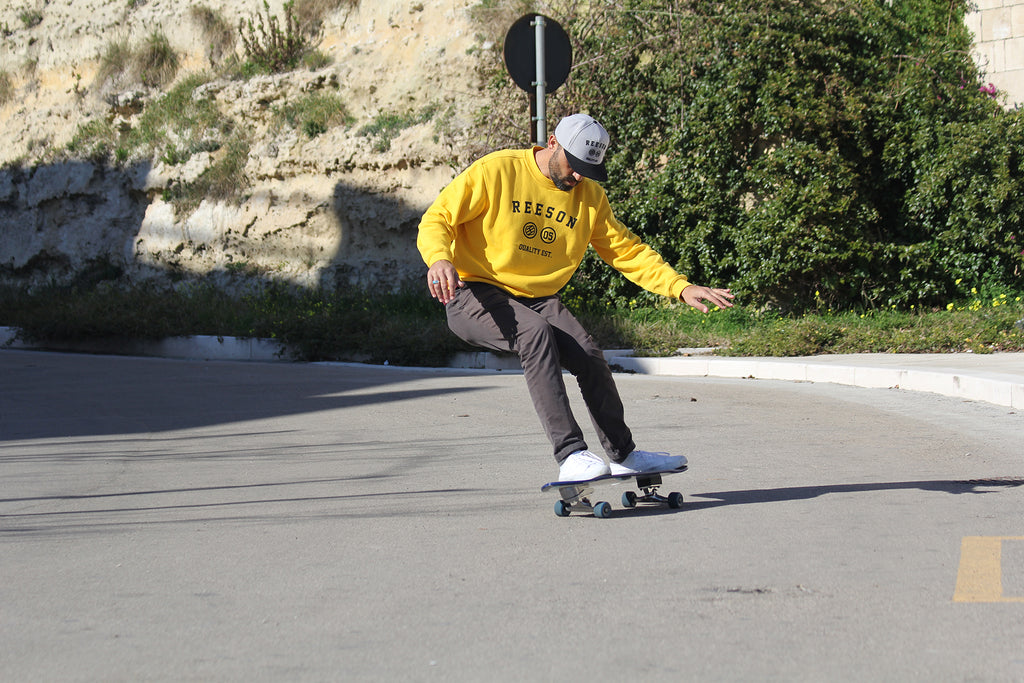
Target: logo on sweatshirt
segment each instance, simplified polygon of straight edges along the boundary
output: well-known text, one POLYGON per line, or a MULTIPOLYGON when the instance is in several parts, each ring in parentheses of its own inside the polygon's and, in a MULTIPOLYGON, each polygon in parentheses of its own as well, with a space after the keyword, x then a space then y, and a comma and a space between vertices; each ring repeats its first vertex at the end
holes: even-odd
MULTIPOLYGON (((542 242, 546 244, 550 244, 555 241, 557 235, 555 230, 550 227, 546 227, 539 229, 536 223, 528 222, 523 227, 523 235, 528 240, 533 240, 539 236, 542 242)), ((551 257, 551 252, 528 244, 521 243, 518 248, 521 251, 549 258, 551 257)))
POLYGON ((524 214, 536 216, 552 220, 557 223, 563 224, 574 230, 578 218, 569 214, 565 211, 552 206, 537 202, 529 201, 511 200, 511 213, 516 214, 524 214))

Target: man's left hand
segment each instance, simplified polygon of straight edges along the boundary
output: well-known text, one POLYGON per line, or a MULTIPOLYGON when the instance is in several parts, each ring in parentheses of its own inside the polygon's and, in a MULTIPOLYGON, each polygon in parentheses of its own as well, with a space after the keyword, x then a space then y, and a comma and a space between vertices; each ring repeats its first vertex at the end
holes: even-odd
POLYGON ((688 285, 682 292, 680 296, 681 300, 692 307, 704 313, 709 312, 709 307, 702 302, 706 301, 709 302, 721 309, 731 308, 733 305, 732 301, 734 297, 730 289, 713 288, 694 285, 688 285))

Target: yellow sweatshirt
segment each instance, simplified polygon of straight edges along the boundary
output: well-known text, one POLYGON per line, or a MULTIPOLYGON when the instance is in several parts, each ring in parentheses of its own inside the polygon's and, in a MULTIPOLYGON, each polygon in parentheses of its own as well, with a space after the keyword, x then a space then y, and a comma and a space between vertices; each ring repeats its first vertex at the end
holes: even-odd
POLYGON ((516 296, 533 298, 553 295, 564 287, 580 264, 588 245, 592 245, 601 258, 639 286, 661 295, 678 298, 689 282, 614 217, 604 190, 599 184, 586 178, 569 192, 560 190, 539 170, 533 154, 540 148, 500 151, 483 156, 457 177, 442 191, 420 221, 417 246, 428 267, 440 260, 451 260, 463 280, 491 283, 516 296))

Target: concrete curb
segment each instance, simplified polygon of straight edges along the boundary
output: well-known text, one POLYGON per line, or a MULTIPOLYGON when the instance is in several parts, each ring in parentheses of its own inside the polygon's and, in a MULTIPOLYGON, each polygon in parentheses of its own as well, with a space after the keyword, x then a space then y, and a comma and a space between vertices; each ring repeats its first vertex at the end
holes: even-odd
MULTIPOLYGON (((1018 409, 1024 407, 1024 354, 997 354, 990 357, 966 354, 933 355, 867 354, 794 358, 732 358, 706 355, 705 350, 693 349, 688 357, 641 358, 632 356, 629 350, 609 350, 604 353, 610 364, 623 371, 658 376, 740 378, 803 382, 830 383, 868 388, 888 388, 932 393, 1018 409), (1009 362, 993 363, 994 358, 1009 362)), ((34 345, 15 341, 16 330, 0 326, 0 348, 146 356, 190 360, 277 361, 288 359, 287 349, 274 340, 211 336, 178 337, 159 340, 121 341, 34 345)), ((457 354, 449 368, 493 371, 522 371, 515 356, 477 352, 457 354)))
POLYGON ((8 327, 0 327, 0 348, 28 350, 44 350, 83 353, 128 355, 193 360, 275 361, 286 358, 286 349, 280 344, 272 340, 214 336, 175 337, 156 340, 97 340, 77 342, 39 344, 29 344, 15 340, 16 330, 8 327))
MULTIPOLYGON (((872 361, 869 355, 860 355, 857 364, 843 364, 843 357, 785 359, 759 358, 692 357, 638 358, 627 356, 612 356, 608 361, 626 371, 663 376, 746 378, 804 382, 831 383, 868 388, 889 388, 933 393, 969 400, 975 400, 1015 408, 1024 408, 1024 378, 1019 374, 994 372, 984 369, 915 368, 902 364, 900 355, 880 355, 872 361)), ((1012 354, 1021 358, 1020 368, 1024 372, 1024 354, 1012 354)))

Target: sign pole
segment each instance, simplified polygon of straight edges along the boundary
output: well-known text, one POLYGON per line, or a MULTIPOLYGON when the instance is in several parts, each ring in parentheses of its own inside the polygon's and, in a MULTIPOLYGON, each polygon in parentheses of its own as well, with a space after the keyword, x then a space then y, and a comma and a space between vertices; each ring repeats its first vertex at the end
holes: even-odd
POLYGON ((545 29, 545 19, 543 15, 537 14, 533 23, 535 30, 536 77, 534 84, 536 91, 536 145, 546 146, 547 136, 546 113, 546 86, 545 29))

